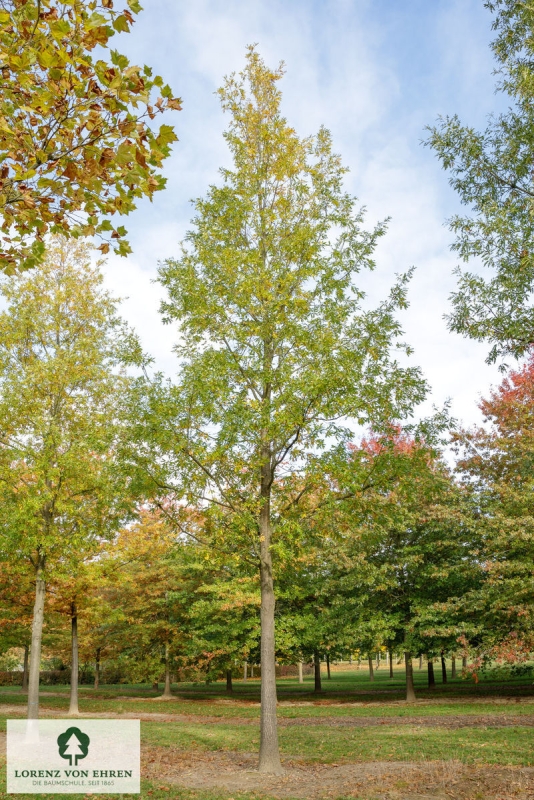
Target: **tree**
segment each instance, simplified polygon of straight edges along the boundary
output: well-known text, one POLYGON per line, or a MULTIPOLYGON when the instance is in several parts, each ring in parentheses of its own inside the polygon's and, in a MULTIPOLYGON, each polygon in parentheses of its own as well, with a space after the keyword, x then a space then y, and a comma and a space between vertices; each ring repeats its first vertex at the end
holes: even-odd
POLYGON ((337 613, 368 647, 369 636, 374 633, 376 643, 388 643, 403 649, 405 655, 407 702, 415 701, 412 661, 414 654, 434 649, 438 637, 440 649, 464 633, 461 622, 443 608, 445 604, 460 597, 475 584, 480 571, 473 563, 474 546, 462 494, 436 449, 419 436, 415 437, 393 426, 390 432, 366 437, 359 447, 340 448, 331 461, 330 472, 336 489, 332 501, 325 511, 338 531, 338 547, 330 552, 332 591, 337 587, 337 613))
POLYGON ((480 406, 486 425, 467 431, 459 431, 455 438, 460 455, 458 470, 473 494, 479 545, 478 559, 486 579, 463 598, 463 611, 472 617, 473 634, 471 643, 487 658, 498 657, 511 661, 520 660, 534 648, 534 526, 532 514, 534 439, 534 354, 518 369, 511 372, 480 406))
POLYGON ((341 189, 345 170, 332 150, 330 133, 322 128, 316 136, 300 139, 281 114, 278 84, 284 69, 270 70, 252 46, 243 73, 228 77, 218 96, 232 119, 225 136, 233 158, 233 169, 222 169, 223 185, 211 187, 206 198, 195 201, 197 214, 180 258, 163 263, 159 279, 169 295, 162 307, 165 321, 180 323, 180 341, 176 348, 181 360, 180 381, 170 390, 158 383, 146 401, 145 446, 135 447, 137 460, 146 460, 156 483, 166 493, 173 490, 206 513, 203 536, 230 558, 253 558, 261 578, 261 738, 259 768, 262 772, 280 772, 276 716, 275 650, 275 564, 291 556, 291 544, 298 536, 298 526, 289 522, 289 511, 314 485, 293 489, 292 475, 301 475, 306 461, 329 440, 344 438, 346 419, 379 424, 381 419, 402 417, 425 395, 425 385, 417 369, 401 367, 390 353, 396 346, 404 351, 395 312, 406 304, 406 276, 394 287, 389 298, 373 311, 362 310, 362 292, 352 281, 359 271, 373 268, 372 251, 385 226, 366 232, 354 199, 341 189), (155 472, 152 466, 156 454, 165 454, 155 472))
POLYGON ((453 247, 465 262, 477 258, 493 273, 488 279, 474 272, 459 272, 459 289, 453 296, 453 311, 449 318, 449 328, 480 341, 487 340, 492 346, 487 360, 494 361, 501 355, 522 355, 534 342, 534 307, 531 300, 534 283, 534 230, 532 208, 534 193, 534 10, 530 4, 513 0, 487 0, 485 7, 496 14, 493 26, 497 33, 493 46, 500 82, 497 88, 506 94, 511 105, 508 111, 490 118, 487 128, 482 133, 462 124, 457 116, 442 118, 430 131, 427 144, 435 150, 444 168, 450 172, 450 182, 464 204, 471 207, 472 212, 466 216, 453 216, 449 225, 457 238, 453 247))
POLYGON ((110 216, 132 212, 138 199, 164 188, 165 182, 158 170, 170 153, 169 146, 176 138, 171 126, 163 125, 154 131, 150 123, 159 112, 181 107, 168 85, 148 67, 138 68, 116 50, 109 51, 111 63, 105 60, 111 38, 118 32, 128 32, 141 8, 138 0, 129 0, 122 10, 113 10, 113 0, 1 0, 0 5, 0 91, 3 105, 0 114, 0 206, 2 238, 0 269, 7 273, 32 267, 43 257, 46 232, 68 235, 96 235, 104 240, 99 248, 106 253, 112 245, 122 256, 129 252, 125 228, 112 226, 110 216))
POLYGON ((121 408, 130 380, 123 369, 141 358, 139 343, 116 314, 116 302, 103 290, 100 269, 89 264, 90 250, 85 244, 58 240, 47 254, 47 258, 35 273, 4 279, 1 290, 8 307, 0 315, 0 416, 3 424, 0 439, 0 553, 6 558, 25 560, 33 566, 35 578, 35 602, 33 614, 28 713, 31 718, 38 713, 39 669, 46 581, 59 565, 63 572, 86 556, 101 538, 110 537, 129 511, 131 499, 125 478, 115 456, 122 433, 121 408))

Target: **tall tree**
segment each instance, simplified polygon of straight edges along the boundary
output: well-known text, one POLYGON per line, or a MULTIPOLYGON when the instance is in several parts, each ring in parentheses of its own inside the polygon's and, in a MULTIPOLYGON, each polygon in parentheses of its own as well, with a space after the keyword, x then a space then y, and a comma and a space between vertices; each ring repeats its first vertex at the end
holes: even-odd
POLYGON ((111 38, 118 32, 128 32, 141 8, 138 0, 127 0, 118 11, 110 0, 0 0, 0 16, 0 206, 2 238, 0 269, 7 273, 34 266, 44 253, 44 236, 48 231, 70 235, 95 235, 103 240, 100 249, 106 253, 112 245, 122 256, 130 251, 123 226, 112 226, 110 216, 132 212, 138 199, 162 189, 166 183, 159 170, 176 136, 169 125, 154 129, 150 123, 158 113, 181 106, 160 76, 153 76, 151 68, 132 65, 125 56, 109 48, 111 38))
POLYGON ((5 279, 0 289, 8 307, 0 315, 0 414, 3 424, 0 440, 0 550, 12 558, 25 560, 33 564, 35 579, 35 602, 33 615, 28 713, 31 718, 38 714, 39 669, 46 581, 58 563, 64 571, 68 562, 78 563, 101 537, 110 536, 128 508, 129 494, 115 455, 121 432, 120 408, 130 380, 123 368, 141 357, 138 342, 117 315, 115 302, 103 289, 101 272, 89 263, 90 250, 85 244, 59 239, 49 251, 45 262, 33 273, 5 279))
POLYGON ((453 311, 449 318, 449 329, 490 344, 489 362, 507 354, 522 355, 534 342, 534 308, 532 301, 534 282, 534 217, 532 212, 534 192, 534 9, 531 4, 514 0, 486 0, 485 7, 496 14, 493 27, 497 34, 493 44, 499 78, 498 89, 505 93, 509 109, 504 113, 491 117, 485 131, 478 131, 461 123, 457 116, 443 118, 432 128, 427 142, 436 152, 444 167, 451 175, 450 182, 464 204, 472 209, 467 216, 454 216, 450 221, 450 228, 457 237, 453 247, 465 262, 479 258, 492 274, 486 278, 477 272, 459 272, 459 289, 453 296, 453 311))
POLYGON ((314 481, 293 493, 292 473, 301 474, 307 457, 324 447, 325 438, 338 439, 346 435, 344 422, 351 417, 360 423, 404 416, 426 392, 418 369, 401 367, 390 353, 396 346, 404 351, 395 312, 406 304, 406 276, 394 287, 389 298, 373 311, 362 309, 363 292, 352 282, 359 271, 373 268, 372 252, 385 226, 366 232, 355 200, 342 190, 343 166, 332 150, 330 133, 322 128, 316 136, 300 139, 281 114, 278 84, 284 69, 269 70, 253 47, 249 49, 245 71, 227 78, 219 93, 223 109, 232 115, 226 137, 234 167, 222 170, 223 185, 211 187, 206 198, 197 200, 194 228, 187 236, 181 258, 163 263, 159 277, 169 296, 163 306, 164 320, 180 324, 181 377, 171 392, 153 390, 151 410, 153 446, 167 452, 155 481, 206 507, 206 534, 231 557, 251 557, 259 570, 261 590, 261 738, 259 768, 262 772, 281 772, 276 717, 275 646, 275 561, 286 559, 297 528, 288 522, 288 509, 309 491, 314 481))

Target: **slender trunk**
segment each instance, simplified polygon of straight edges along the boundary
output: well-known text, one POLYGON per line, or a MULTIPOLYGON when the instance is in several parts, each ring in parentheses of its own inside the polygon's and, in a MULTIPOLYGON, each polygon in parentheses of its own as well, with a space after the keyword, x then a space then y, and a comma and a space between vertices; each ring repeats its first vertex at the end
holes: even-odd
POLYGON ((369 673, 369 677, 370 681, 374 681, 374 673, 373 660, 372 655, 368 655, 369 673))
POLYGON ((350 654, 349 657, 349 664, 352 665, 353 661, 352 654, 350 654))
POLYGON ((393 654, 391 649, 387 652, 389 652, 389 675, 390 679, 394 679, 393 662, 393 654))
POLYGON ((279 752, 276 709, 277 705, 277 696, 275 662, 275 599, 272 564, 271 543, 272 531, 270 513, 271 469, 269 452, 263 452, 263 463, 261 475, 261 491, 263 504, 260 513, 260 548, 261 618, 261 705, 259 771, 264 773, 279 774, 283 772, 279 752))
POLYGON ((78 642, 77 619, 77 611, 75 603, 71 604, 71 636, 72 650, 71 669, 70 692, 70 702, 68 714, 70 716, 79 714, 78 701, 79 662, 78 655, 78 642))
POLYGON ((318 651, 315 651, 314 656, 314 674, 315 686, 314 688, 315 692, 322 692, 321 673, 321 668, 320 659, 318 651))
POLYGON ((248 662, 245 661, 243 667, 243 680, 246 681, 248 676, 248 662))
POLYGON ((251 665, 250 678, 252 679, 254 676, 254 664, 251 665))
POLYGON ((381 656, 380 651, 378 651, 376 657, 376 668, 378 669, 380 668, 381 660, 381 656))
POLYGON ((456 658, 454 654, 451 657, 451 678, 454 679, 457 677, 456 668, 456 658))
POLYGON ((159 683, 158 681, 154 681, 152 686, 153 690, 156 690, 156 692, 159 688, 159 683))
POLYGON ((427 656, 428 678, 428 688, 435 688, 435 682, 434 667, 432 658, 427 656))
POLYGON ((327 674, 327 679, 330 680, 331 680, 330 660, 330 658, 328 652, 326 656, 327 674))
POLYGON ((95 665, 94 690, 99 688, 100 674, 100 658, 101 648, 99 646, 96 650, 95 665))
POLYGON ((28 674, 29 652, 29 645, 26 643, 24 646, 24 655, 23 674, 21 691, 26 694, 28 690, 28 674))
POLYGON ((41 652, 42 633, 44 617, 45 593, 45 581, 43 576, 44 564, 44 559, 40 558, 38 564, 36 571, 36 580, 35 599, 32 624, 32 633, 30 657, 30 665, 28 689, 28 709, 27 711, 28 719, 37 719, 39 715, 39 679, 41 652))
POLYGON ((423 656, 424 655, 420 654, 419 659, 419 670, 422 670, 423 668, 423 656))
POLYGON ((412 656, 410 652, 406 650, 405 655, 406 681, 406 702, 412 703, 416 701, 415 691, 414 688, 413 671, 412 656))
POLYGON ((299 661, 298 664, 298 670, 299 684, 302 684, 303 682, 303 666, 302 661, 299 661))
POLYGON ((446 663, 443 651, 441 653, 441 661, 442 681, 443 683, 447 683, 447 676, 446 663))
POLYGON ((226 691, 229 692, 233 692, 232 674, 232 670, 228 669, 226 672, 226 691))
POLYGON ((167 641, 165 644, 165 678, 164 691, 162 697, 165 698, 172 698, 171 686, 170 671, 170 666, 169 645, 167 641))
POLYGON ((468 661, 467 656, 464 655, 462 658, 462 666, 464 670, 465 668, 466 670, 468 661))

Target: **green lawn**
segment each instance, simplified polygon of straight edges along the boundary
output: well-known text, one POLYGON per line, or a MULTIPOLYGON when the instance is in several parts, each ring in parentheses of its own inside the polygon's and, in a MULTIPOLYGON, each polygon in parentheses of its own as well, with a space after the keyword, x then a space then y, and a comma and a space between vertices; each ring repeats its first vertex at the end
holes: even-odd
MULTIPOLYGON (((534 689, 531 679, 523 677, 500 681, 483 677, 478 686, 459 678, 444 685, 439 683, 431 693, 426 687, 426 673, 416 671, 416 686, 419 699, 413 706, 403 703, 403 675, 399 669, 391 682, 385 670, 378 671, 374 684, 370 683, 366 672, 353 670, 334 673, 331 681, 323 680, 324 693, 315 696, 310 677, 301 686, 296 679, 279 679, 280 719, 314 719, 314 724, 280 726, 280 747, 283 755, 305 763, 337 764, 376 761, 409 762, 455 761, 470 764, 534 766, 534 727, 519 724, 514 727, 454 727, 454 720, 446 727, 418 724, 417 718, 484 715, 496 720, 503 715, 518 717, 534 714, 534 689), (358 717, 375 717, 379 723, 370 727, 358 726, 358 717), (341 724, 328 724, 327 716, 337 718, 341 724), (401 718, 404 724, 395 724, 395 718, 401 718), (349 717, 357 721, 349 725, 349 717)), ((226 694, 224 683, 202 684, 181 683, 173 687, 176 697, 171 701, 157 701, 158 692, 147 686, 124 685, 80 688, 80 710, 86 713, 155 713, 188 715, 186 720, 149 720, 141 722, 144 745, 204 753, 218 751, 257 752, 259 745, 259 681, 235 681, 233 695, 226 694), (198 718, 204 716, 216 718, 215 725, 198 718)), ((142 797, 153 800, 251 800, 259 794, 197 792, 144 782, 142 797)), ((63 716, 68 708, 68 686, 43 687, 42 707, 63 716)), ((0 687, 0 704, 17 705, 20 716, 24 714, 25 697, 14 687, 0 687)), ((5 730, 6 713, 0 715, 0 730, 5 730)), ((7 796, 0 781, 0 796, 7 796)))

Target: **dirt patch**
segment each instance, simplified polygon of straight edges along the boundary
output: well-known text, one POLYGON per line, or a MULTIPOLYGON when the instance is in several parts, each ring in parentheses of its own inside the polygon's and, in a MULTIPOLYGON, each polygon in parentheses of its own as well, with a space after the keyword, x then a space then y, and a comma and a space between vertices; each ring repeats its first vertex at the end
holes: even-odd
MULTIPOLYGON (((279 727, 314 727, 319 726, 334 727, 350 727, 363 728, 408 726, 422 728, 444 728, 448 729, 475 728, 534 727, 534 714, 515 715, 511 714, 490 715, 470 715, 431 715, 419 716, 415 715, 378 717, 351 716, 335 717, 331 716, 313 717, 299 717, 291 718, 279 717, 278 722, 279 727)), ((133 718, 145 721, 179 723, 188 724, 258 726, 259 722, 258 718, 226 717, 192 714, 177 714, 161 712, 124 712, 120 713, 102 712, 81 712, 77 718, 111 718, 128 719, 133 718)), ((0 714, 25 716, 25 707, 17 705, 0 705, 0 714)), ((41 715, 47 717, 63 717, 61 710, 41 707, 41 715)))
POLYGON ((146 747, 143 752, 143 775, 162 788, 171 784, 191 789, 204 790, 222 790, 231 793, 251 791, 258 795, 266 794, 278 798, 302 798, 306 800, 339 797, 384 800, 448 800, 452 797, 458 800, 534 800, 534 768, 464 765, 457 761, 416 763, 402 762, 372 762, 338 765, 308 764, 297 759, 285 758, 283 762, 285 771, 282 776, 269 776, 257 773, 257 755, 228 752, 215 752, 206 754, 186 753, 167 747, 146 747))

